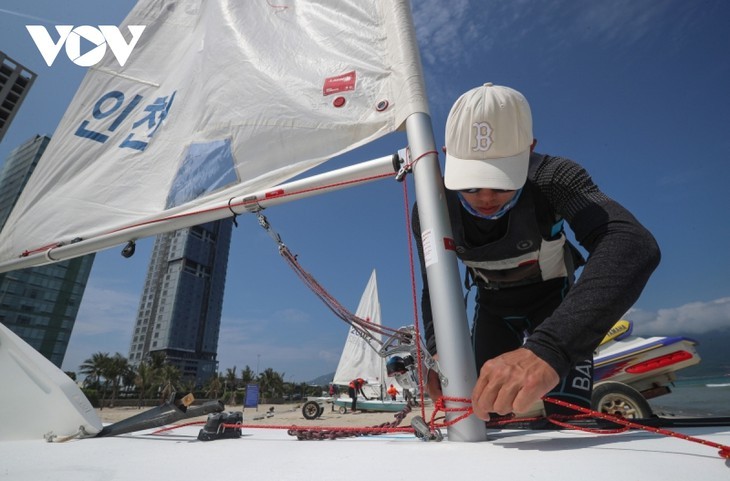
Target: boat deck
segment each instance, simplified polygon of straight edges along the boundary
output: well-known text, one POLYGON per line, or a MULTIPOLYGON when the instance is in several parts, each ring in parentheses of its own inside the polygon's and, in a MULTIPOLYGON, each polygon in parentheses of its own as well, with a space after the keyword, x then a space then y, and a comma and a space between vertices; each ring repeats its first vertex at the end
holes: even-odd
MULTIPOLYGON (((395 434, 322 441, 299 441, 282 429, 243 428, 242 438, 203 442, 197 440, 198 426, 187 426, 176 430, 154 435, 149 431, 107 438, 94 438, 57 443, 38 441, 0 442, 0 479, 16 481, 65 480, 84 481, 99 480, 184 479, 249 480, 270 479, 325 480, 332 479, 371 480, 381 474, 373 461, 382 460, 390 467, 389 473, 406 472, 410 479, 450 479, 457 473, 460 479, 532 479, 568 481, 634 479, 647 481, 683 479, 730 480, 730 461, 720 458, 717 449, 692 442, 641 431, 609 435, 600 435, 574 431, 537 431, 509 430, 491 431, 487 442, 474 443, 452 442, 424 442, 409 434, 395 434)), ((730 429, 726 427, 682 428, 683 433, 726 445, 730 444, 730 429)))

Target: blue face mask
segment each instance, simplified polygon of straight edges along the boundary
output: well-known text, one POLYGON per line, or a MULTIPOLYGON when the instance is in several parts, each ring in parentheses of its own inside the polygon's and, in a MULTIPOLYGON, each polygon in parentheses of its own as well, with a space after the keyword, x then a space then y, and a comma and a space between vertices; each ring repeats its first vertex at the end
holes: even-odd
POLYGON ((483 219, 490 220, 495 220, 500 218, 513 207, 518 201, 522 191, 522 189, 518 189, 512 199, 502 207, 499 211, 494 214, 490 215, 486 215, 482 214, 477 211, 466 201, 461 193, 457 192, 460 201, 465 209, 472 215, 483 219))

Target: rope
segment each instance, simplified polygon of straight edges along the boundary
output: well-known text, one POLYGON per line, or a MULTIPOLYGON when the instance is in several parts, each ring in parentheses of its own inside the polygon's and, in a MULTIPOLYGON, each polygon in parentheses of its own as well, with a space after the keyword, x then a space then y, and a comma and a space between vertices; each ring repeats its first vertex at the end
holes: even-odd
MULTIPOLYGON (((407 182, 403 182, 403 186, 405 221, 406 229, 407 233, 406 237, 408 241, 409 266, 411 285, 412 300, 415 334, 417 339, 421 339, 420 326, 420 320, 418 314, 418 306, 415 275, 415 266, 413 250, 413 233, 411 228, 410 209, 410 204, 408 192, 407 182)), ((425 400, 424 377, 422 363, 418 361, 417 369, 421 411, 421 415, 425 420, 425 400)), ((421 346, 420 341, 417 344, 417 359, 422 359, 421 346)))
POLYGON ((298 427, 292 427, 287 431, 289 435, 296 436, 298 440, 332 440, 340 438, 353 437, 371 435, 377 435, 389 433, 414 433, 414 429, 410 427, 398 427, 403 420, 411 411, 411 405, 409 404, 402 410, 394 415, 394 421, 370 427, 336 427, 332 428, 320 427, 310 427, 306 428, 298 427))
MULTIPOLYGON (((730 446, 691 436, 666 429, 652 427, 632 422, 624 418, 610 415, 599 412, 557 399, 544 396, 543 400, 560 406, 567 407, 574 410, 588 415, 594 418, 602 419, 608 421, 624 426, 628 429, 638 429, 701 444, 719 449, 718 453, 721 458, 730 459, 730 446)), ((570 429, 583 429, 577 426, 570 429)))
MULTIPOLYGON (((253 424, 223 423, 218 426, 219 432, 228 429, 243 429, 248 428, 286 430, 289 435, 296 436, 298 440, 332 440, 340 438, 354 437, 370 435, 378 435, 390 433, 413 433, 414 429, 410 427, 398 427, 404 418, 411 412, 411 406, 407 405, 404 409, 394 415, 394 421, 370 427, 308 427, 293 425, 265 425, 253 424)), ((205 425, 206 421, 195 421, 173 425, 162 428, 151 433, 154 436, 188 426, 205 425)))
POLYGON ((409 340, 396 329, 374 323, 368 320, 360 318, 348 310, 336 299, 310 274, 303 268, 296 258, 284 244, 280 248, 280 253, 306 286, 310 288, 336 316, 350 325, 363 337, 367 340, 371 340, 382 345, 382 341, 375 339, 371 333, 376 333, 390 336, 394 336, 402 342, 405 343, 409 340))
MULTIPOLYGON (((600 434, 614 434, 632 429, 641 430, 696 443, 718 449, 718 454, 721 458, 730 459, 730 446, 669 430, 640 424, 621 417, 609 415, 554 398, 544 397, 543 401, 548 402, 580 412, 581 414, 571 416, 559 415, 519 418, 512 414, 494 418, 485 424, 489 427, 502 427, 509 424, 539 420, 546 420, 562 428, 600 434), (584 420, 590 418, 601 419, 624 426, 619 429, 596 429, 572 424, 568 421, 584 420)), ((403 410, 394 415, 394 421, 370 427, 307 427, 292 425, 222 424, 219 428, 241 429, 246 428, 271 429, 286 429, 289 435, 296 436, 298 440, 332 440, 342 438, 393 433, 414 433, 414 428, 398 426, 411 411, 411 406, 407 405, 403 410)), ((438 428, 451 426, 473 414, 469 398, 441 397, 436 401, 429 425, 431 430, 435 432, 438 428), (449 421, 438 422, 440 411, 447 412, 461 412, 461 415, 449 421), (462 405, 453 407, 446 407, 447 402, 462 405)), ((155 435, 192 425, 204 425, 206 422, 187 422, 159 429, 151 434, 155 435)), ((50 440, 58 442, 78 437, 72 434, 68 439, 50 440)))
MULTIPOLYGON (((719 449, 718 453, 721 458, 730 459, 730 446, 665 429, 645 425, 633 422, 625 418, 606 414, 561 400, 544 396, 543 401, 574 410, 582 414, 572 416, 554 415, 544 417, 518 418, 513 415, 504 416, 487 422, 487 427, 501 427, 508 424, 544 420, 563 428, 599 434, 613 434, 626 431, 630 429, 642 430, 666 436, 684 440, 719 449), (615 429, 598 429, 575 425, 568 422, 590 418, 601 419, 623 426, 623 428, 615 429)), ((473 414, 470 400, 466 398, 459 398, 441 397, 436 401, 430 423, 430 428, 435 429, 441 427, 447 427, 473 414), (450 412, 462 412, 463 414, 452 420, 441 423, 436 422, 439 411, 450 412), (462 406, 447 408, 446 402, 462 403, 462 406)))
MULTIPOLYGON (((409 204, 407 182, 403 182, 405 212, 411 281, 414 312, 415 341, 402 330, 376 324, 356 316, 339 303, 310 273, 306 271, 282 240, 280 235, 274 231, 267 219, 260 211, 256 212, 260 225, 265 229, 278 245, 280 254, 305 285, 338 317, 352 327, 371 347, 380 353, 385 342, 375 338, 374 334, 388 336, 388 342, 396 340, 401 344, 415 343, 417 360, 422 359, 418 313, 415 277, 415 266, 412 245, 413 239, 410 231, 409 204)), ((289 430, 290 434, 295 435, 300 439, 331 439, 368 433, 368 429, 352 428, 327 429, 321 428, 309 428, 305 430, 297 429, 289 430)), ((437 154, 437 151, 427 151, 414 160, 410 160, 410 150, 406 148, 406 159, 395 180, 402 181, 404 177, 420 159, 429 154, 437 154)), ((425 417, 424 379, 422 361, 417 363, 422 417, 425 417)), ((396 417, 397 424, 411 411, 412 407, 409 403, 396 417)), ((376 431, 384 428, 375 426, 376 431)), ((412 428, 408 431, 413 432, 412 428)))
POLYGON ((384 343, 381 339, 376 338, 373 334, 379 334, 389 339, 396 339, 402 344, 408 344, 410 340, 409 336, 400 330, 374 323, 369 320, 360 318, 347 309, 322 286, 298 261, 297 256, 292 253, 282 240, 280 235, 274 231, 266 217, 260 211, 256 213, 260 224, 278 244, 280 254, 304 284, 339 318, 351 326, 376 352, 380 351, 384 343))

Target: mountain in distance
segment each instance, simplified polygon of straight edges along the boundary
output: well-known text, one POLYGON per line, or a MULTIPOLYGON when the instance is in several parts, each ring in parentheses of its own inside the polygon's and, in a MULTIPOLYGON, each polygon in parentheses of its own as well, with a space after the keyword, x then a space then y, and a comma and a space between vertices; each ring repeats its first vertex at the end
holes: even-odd
POLYGON ((334 378, 335 373, 334 371, 327 374, 321 375, 314 379, 307 382, 308 385, 312 385, 327 386, 331 383, 334 378))
MULTIPOLYGON (((701 362, 697 365, 682 370, 677 373, 678 378, 682 379, 700 377, 718 377, 730 375, 730 355, 727 354, 730 349, 730 328, 722 330, 701 334, 683 336, 698 342, 696 348, 701 358, 701 362)), ((331 372, 306 382, 310 385, 328 386, 332 382, 335 372, 331 372)))

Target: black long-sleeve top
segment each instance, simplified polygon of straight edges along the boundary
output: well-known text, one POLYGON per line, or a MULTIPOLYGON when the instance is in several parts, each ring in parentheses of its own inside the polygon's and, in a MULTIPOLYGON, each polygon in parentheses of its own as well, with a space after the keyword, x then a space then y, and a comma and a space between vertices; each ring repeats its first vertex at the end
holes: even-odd
MULTIPOLYGON (((660 259, 659 247, 650 232, 641 225, 629 211, 600 191, 584 168, 568 159, 533 153, 533 158, 542 157, 536 169, 532 169, 528 178, 539 190, 556 216, 563 218, 573 230, 576 239, 589 255, 581 275, 561 304, 527 339, 524 346, 549 364, 562 378, 576 362, 590 357, 600 341, 613 324, 635 303, 660 259)), ((416 204, 412 219, 412 228, 416 238, 423 277, 422 310, 427 346, 432 355, 436 353, 436 347, 428 286, 425 272, 420 224, 416 204)), ((465 234, 479 232, 480 239, 468 239, 471 245, 486 244, 504 234, 509 213, 497 220, 484 220, 468 214, 461 206, 465 234)))

